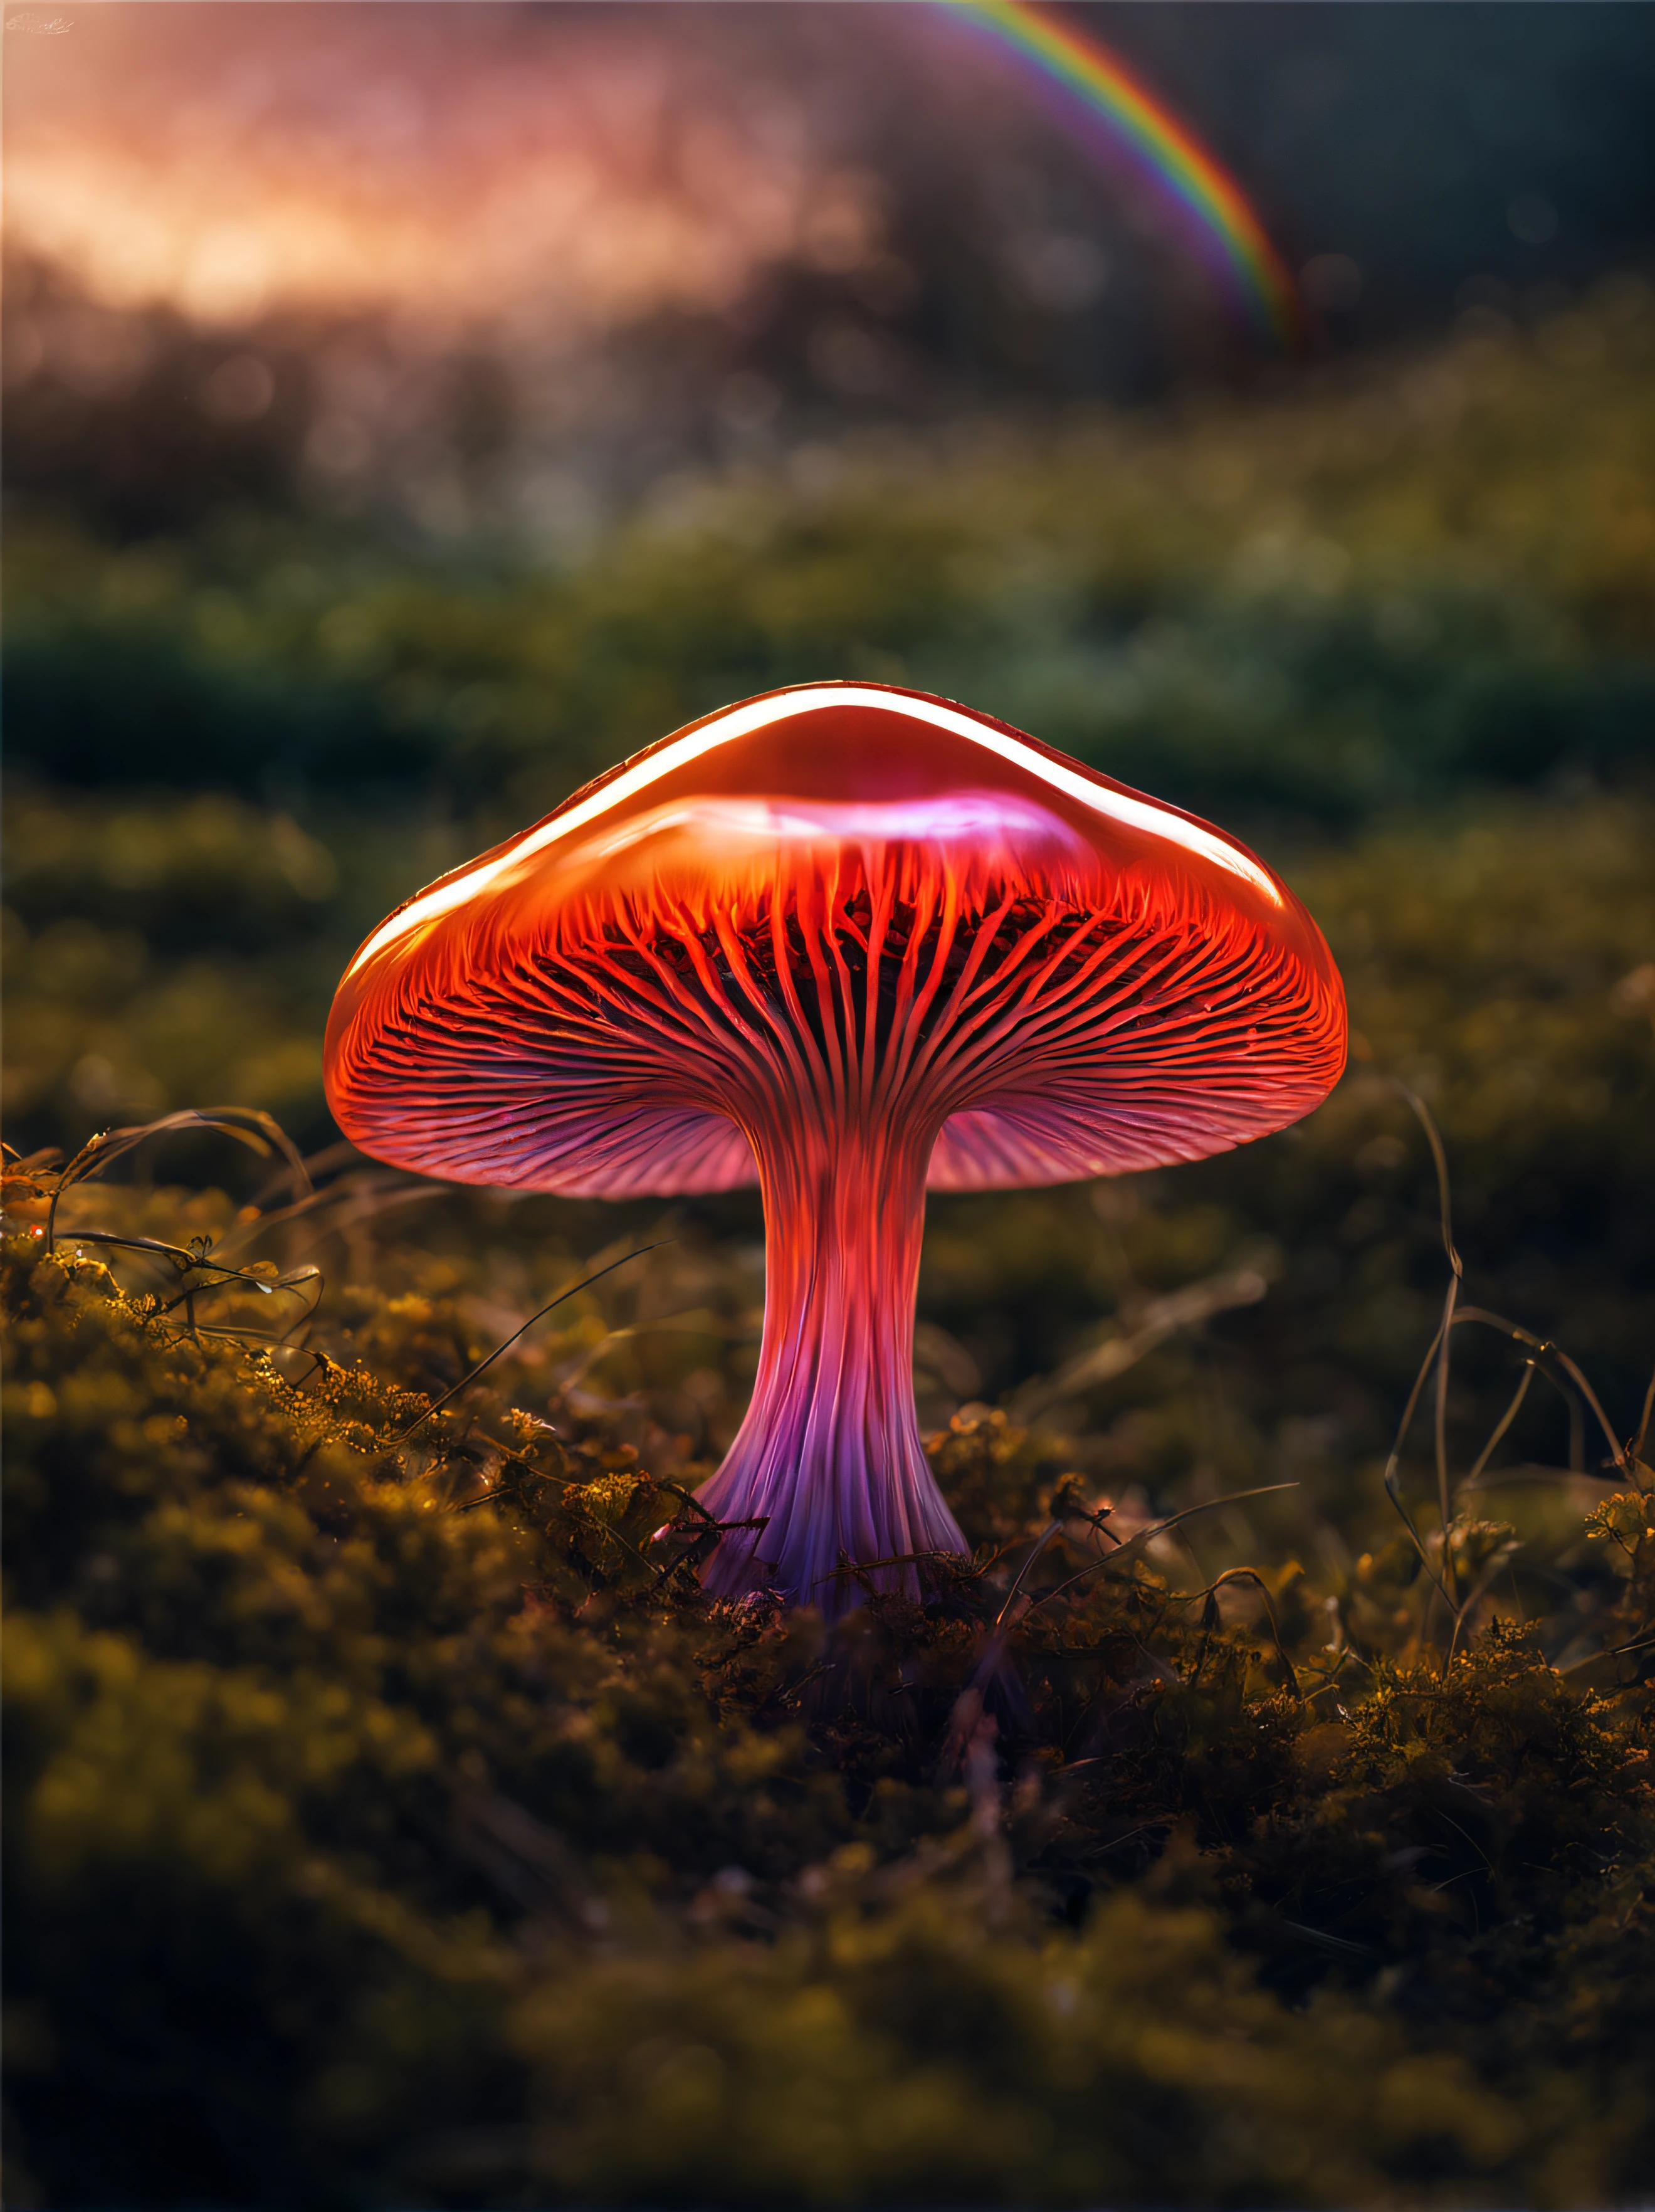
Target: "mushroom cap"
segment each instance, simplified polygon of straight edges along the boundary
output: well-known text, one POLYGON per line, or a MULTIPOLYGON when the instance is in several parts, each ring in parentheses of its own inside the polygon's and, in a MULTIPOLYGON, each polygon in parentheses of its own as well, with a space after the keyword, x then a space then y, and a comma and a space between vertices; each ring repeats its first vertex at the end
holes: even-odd
POLYGON ((1132 791, 999 721, 931 696, 881 684, 821 684, 770 692, 690 725, 585 786, 546 818, 407 901, 365 942, 340 985, 325 1040, 327 1097, 342 1129, 371 1155, 449 1180, 600 1196, 718 1191, 755 1180, 755 1123, 918 1112, 937 1125, 930 1184, 955 1190, 1048 1183, 1203 1157, 1288 1125, 1322 1101, 1344 1066, 1347 1024, 1340 977, 1316 924, 1280 879, 1241 844, 1191 815, 1132 791))

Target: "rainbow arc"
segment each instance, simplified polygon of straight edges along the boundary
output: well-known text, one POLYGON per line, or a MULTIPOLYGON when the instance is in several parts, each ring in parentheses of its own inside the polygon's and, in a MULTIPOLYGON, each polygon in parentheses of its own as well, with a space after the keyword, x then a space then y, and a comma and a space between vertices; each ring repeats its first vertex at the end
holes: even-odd
POLYGON ((1183 122, 1139 81, 1100 40, 1024 0, 938 0, 949 15, 971 27, 1041 80, 1070 97, 1078 118, 1088 121, 1149 184, 1173 216, 1230 298, 1260 331, 1286 349, 1296 349, 1303 337, 1302 312, 1292 277, 1240 187, 1183 122))

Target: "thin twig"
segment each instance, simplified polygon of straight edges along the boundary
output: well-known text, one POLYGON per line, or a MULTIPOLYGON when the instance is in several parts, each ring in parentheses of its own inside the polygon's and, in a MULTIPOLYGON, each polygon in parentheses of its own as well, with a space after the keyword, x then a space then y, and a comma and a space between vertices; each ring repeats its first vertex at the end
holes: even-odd
POLYGON ((1156 1538, 1197 1516, 1258 1497, 1299 1487, 1297 1481, 1255 1487, 1193 1505, 1142 1530, 1122 1544, 1117 1552, 1105 1554, 1033 1601, 1028 1609, 1031 1613, 1103 1568, 1118 1568, 1144 1552, 1156 1538))
POLYGON ((1610 1647, 1591 1652, 1558 1666, 1555 1672, 1565 1675, 1603 1661, 1636 1653, 1655 1646, 1655 1632, 1617 1647, 1610 1647))
MULTIPOLYGON (((161 1240, 94 1230, 77 1230, 69 1234, 75 1243, 90 1242, 167 1257, 173 1261, 180 1278, 195 1271, 221 1277, 221 1282, 190 1284, 161 1310, 168 1314, 182 1304, 191 1309, 191 1327, 194 1328, 191 1303, 196 1297, 229 1282, 240 1282, 266 1295, 284 1291, 299 1294, 324 1280, 318 1269, 306 1267, 277 1276, 263 1276, 161 1240)), ((320 1290, 304 1318, 315 1312, 320 1299, 320 1290)))
MULTIPOLYGON (((818 1578, 813 1588, 820 1588, 828 1583, 864 1577, 888 1568, 954 1562, 959 1556, 932 1547, 925 1550, 893 1555, 866 1562, 852 1561, 842 1554, 839 1565, 828 1574, 818 1578)), ((741 1527, 746 1523, 724 1523, 720 1527, 741 1527)))
MULTIPOLYGON (((1179 1604, 1206 1601, 1215 1610, 1216 1591, 1234 1581, 1249 1581, 1258 1587, 1266 1613, 1276 1651, 1292 1694, 1302 1703, 1303 1694, 1296 1671, 1286 1649, 1270 1595, 1258 1569, 1244 1566, 1224 1570, 1207 1589, 1176 1597, 1173 1601, 1179 1604)), ((1203 1662, 1211 1626, 1216 1626, 1215 1617, 1210 1626, 1203 1620, 1203 1642, 1191 1680, 1197 1680, 1203 1662)))

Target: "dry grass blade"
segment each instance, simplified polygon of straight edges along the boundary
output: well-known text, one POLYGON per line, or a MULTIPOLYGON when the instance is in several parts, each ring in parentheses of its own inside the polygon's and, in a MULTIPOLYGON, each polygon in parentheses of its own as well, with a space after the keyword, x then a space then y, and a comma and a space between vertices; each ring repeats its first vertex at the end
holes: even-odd
MULTIPOLYGON (((832 1584, 857 1581, 870 1595, 879 1594, 871 1578, 875 1574, 893 1568, 925 1565, 956 1571, 959 1564, 957 1555, 933 1548, 891 1555, 868 1561, 852 1561, 842 1552, 837 1566, 818 1578, 813 1588, 821 1589, 832 1584)), ((724 1527, 767 1526, 771 1516, 764 1516, 757 1521, 719 1524, 724 1527)))
POLYGON ((1444 1248, 1456 1278, 1464 1276, 1464 1264, 1455 1245, 1452 1233, 1450 1181, 1446 1152, 1441 1137, 1426 1102, 1401 1079, 1391 1079, 1419 1121, 1430 1146, 1438 1183, 1441 1234, 1444 1248))
POLYGON ((225 1239, 225 1249, 235 1249, 269 1231, 326 1212, 330 1206, 341 1209, 334 1218, 324 1219, 317 1234, 298 1249, 297 1259, 318 1249, 330 1237, 356 1226, 398 1206, 435 1200, 447 1194, 452 1186, 427 1179, 404 1176, 397 1171, 375 1170, 343 1178, 322 1188, 311 1190, 293 1204, 245 1224, 225 1239))
POLYGON ((573 1363, 559 1370, 559 1384, 566 1390, 582 1384, 593 1368, 621 1343, 649 1335, 676 1334, 700 1337, 723 1337, 736 1342, 757 1340, 702 1308, 688 1308, 677 1313, 638 1322, 609 1330, 602 1339, 579 1354, 573 1363))
POLYGON ((188 1128, 216 1130, 264 1156, 278 1153, 287 1164, 289 1175, 305 1192, 311 1188, 310 1178, 298 1149, 274 1117, 261 1109, 239 1107, 183 1109, 147 1123, 101 1133, 82 1147, 60 1171, 48 1210, 45 1249, 54 1251, 58 1207, 64 1194, 75 1185, 104 1171, 149 1138, 188 1128))
POLYGON ((1451 1550, 1445 1537, 1452 1516, 1448 1465, 1446 1429, 1446 1407, 1454 1312, 1462 1280, 1458 1272, 1451 1277, 1442 1324, 1440 1329, 1437 1357, 1434 1436, 1440 1524, 1445 1533, 1443 1563, 1445 1578, 1451 1592, 1457 1595, 1457 1575, 1451 1550))
POLYGON ((1419 1531, 1416 1524, 1402 1498, 1393 1459, 1384 1477, 1384 1486, 1392 1505, 1402 1521, 1428 1577, 1452 1613, 1455 1601, 1432 1563, 1428 1547, 1419 1531))
POLYGON ((1292 1482, 1261 1486, 1194 1505, 1147 1527, 1050 1589, 1032 1599, 1021 1595, 1021 1586, 1029 1571, 1063 1523, 1056 1521, 1044 1532, 1023 1565, 992 1626, 989 1628, 968 1681, 955 1703, 937 1770, 939 1777, 956 1773, 982 1711, 984 1696, 1003 1663, 1012 1632, 1034 1612, 1055 1598, 1062 1596, 1104 1568, 1116 1569, 1140 1559, 1155 1538, 1203 1514, 1251 1498, 1299 1487, 1292 1482))
POLYGON ((1178 1330, 1193 1326, 1219 1313, 1258 1303, 1267 1294, 1268 1282, 1258 1270, 1246 1269, 1209 1278, 1149 1303, 1135 1328, 1070 1360, 1048 1377, 1034 1379, 1015 1393, 1008 1407, 1021 1420, 1030 1420, 1054 1404, 1098 1387, 1126 1371, 1178 1330))
MULTIPOLYGON (((1443 1565, 1446 1584, 1444 1593, 1452 1607, 1456 1603, 1455 1571, 1446 1535, 1452 1516, 1446 1437, 1446 1411, 1454 1314, 1464 1268, 1452 1234, 1451 1182, 1445 1146, 1433 1116, 1424 1100, 1407 1084, 1393 1078, 1395 1086, 1418 1119, 1428 1142, 1437 1180, 1441 1240, 1452 1272, 1443 1320, 1409 1404, 1386 1473, 1386 1486, 1396 1504, 1399 1500, 1391 1481, 1423 1381, 1434 1353, 1436 1365, 1434 1450, 1440 1522, 1444 1534, 1443 1565)), ((1416 1544, 1420 1539, 1409 1522, 1416 1544)))
POLYGON ((535 1313, 481 1362, 432 1404, 391 1443, 399 1445, 480 1376, 543 1316, 626 1263, 675 1240, 664 1239, 627 1253, 565 1290, 535 1313))
POLYGON ((320 1302, 324 1281, 318 1269, 302 1267, 278 1275, 262 1274, 226 1264, 212 1255, 204 1240, 193 1248, 181 1247, 160 1239, 95 1230, 76 1230, 72 1235, 76 1244, 89 1243, 167 1259, 185 1286, 161 1307, 162 1314, 171 1314, 184 1305, 190 1333, 250 1338, 274 1343, 282 1342, 312 1317, 320 1302), (221 1328, 198 1330, 194 1300, 236 1283, 267 1297, 282 1291, 304 1297, 314 1285, 315 1294, 304 1311, 281 1333, 221 1328), (187 1278, 197 1273, 210 1279, 191 1282, 187 1278))
MULTIPOLYGON (((94 1243, 162 1256, 173 1261, 180 1273, 195 1269, 216 1275, 224 1280, 239 1282, 264 1294, 305 1287, 321 1279, 320 1271, 312 1267, 300 1267, 282 1275, 266 1275, 232 1266, 214 1256, 205 1243, 193 1249, 155 1238, 95 1230, 76 1230, 73 1234, 75 1243, 94 1243)), ((171 1310, 181 1299, 174 1298, 167 1310, 171 1310)))
MULTIPOLYGON (((301 1164, 308 1183, 313 1187, 319 1177, 331 1175, 352 1164, 367 1164, 367 1157, 349 1139, 340 1139, 303 1158, 301 1164)), ((263 1212, 271 1200, 292 1182, 291 1170, 284 1169, 264 1185, 252 1202, 263 1212)))
POLYGON ((1493 1455, 1513 1425, 1525 1401, 1537 1370, 1536 1361, 1531 1358, 1525 1362, 1523 1374, 1502 1417, 1491 1433, 1477 1459, 1460 1488, 1463 1492, 1476 1485, 1493 1455))
POLYGON ((1106 1553, 1034 1600, 1028 1609, 1031 1612, 1064 1594, 1102 1569, 1115 1570, 1140 1559, 1149 1547, 1159 1537, 1197 1517, 1252 1498, 1299 1488, 1297 1481, 1263 1486, 1232 1493, 1188 1507, 1140 1530, 1112 1553, 1106 1553))
MULTIPOLYGON (((1609 1446, 1611 1462, 1619 1468, 1628 1468, 1630 1448, 1619 1440, 1591 1383, 1573 1358, 1551 1340, 1542 1338, 1506 1317, 1481 1307, 1468 1306, 1456 1317, 1461 1322, 1474 1322, 1494 1328, 1530 1347, 1541 1358, 1553 1358, 1561 1366, 1592 1413, 1609 1446)), ((1649 1402, 1646 1399, 1645 1419, 1647 1425, 1649 1402)), ((1655 1382, 1652 1382, 1651 1395, 1655 1398, 1655 1382)))
MULTIPOLYGON (((1224 1571, 1205 1589, 1173 1599, 1174 1604, 1205 1603, 1216 1613, 1216 1598, 1219 1589, 1240 1581, 1252 1583, 1258 1591, 1270 1626, 1276 1651, 1291 1694, 1301 1702, 1303 1694, 1300 1680, 1287 1649, 1270 1590, 1258 1570, 1241 1565, 1224 1571)), ((1198 1676, 1207 1647, 1205 1638, 1193 1673, 1198 1676)))
MULTIPOLYGON (((1451 1534, 1455 1514, 1449 1469, 1446 1423, 1452 1331, 1468 1322, 1494 1327, 1529 1348, 1533 1354, 1500 1421, 1488 1437, 1460 1491, 1476 1485, 1522 1407, 1536 1371, 1546 1372, 1542 1362, 1555 1360, 1579 1395, 1547 1373, 1570 1407, 1572 1439, 1578 1437, 1580 1404, 1590 1405, 1609 1444, 1614 1464, 1623 1468, 1629 1465, 1631 1449, 1617 1440, 1593 1389, 1576 1363, 1555 1345, 1487 1309, 1458 1304, 1464 1271, 1452 1234, 1451 1187, 1446 1150, 1428 1106, 1408 1085, 1397 1081, 1395 1086, 1413 1109, 1428 1137, 1437 1176, 1441 1239, 1452 1270, 1441 1319, 1415 1379, 1384 1474, 1384 1487, 1403 1523, 1434 1589, 1448 1607, 1452 1625, 1443 1663, 1445 1674, 1452 1662, 1466 1622, 1498 1575, 1508 1566, 1518 1546, 1506 1545, 1462 1598, 1451 1534), (1440 1568, 1433 1564, 1428 1547, 1401 1495, 1398 1466, 1427 1377, 1435 1369, 1434 1454, 1441 1539, 1440 1568)), ((1571 1468, 1578 1472, 1581 1453, 1572 1441, 1571 1468)), ((1653 1382, 1644 1419, 1655 1398, 1653 1382)), ((1434 1600, 1427 1600, 1428 1626, 1434 1600)))
POLYGON ((1646 1448, 1652 1420, 1655 1416, 1655 1373, 1652 1373, 1643 1402, 1639 1428, 1628 1449, 1628 1459, 1640 1465, 1644 1464, 1646 1448))
POLYGON ((1028 1576, 1049 1544, 1062 1530, 1064 1522, 1054 1519, 1040 1534, 1028 1553, 1015 1577, 993 1626, 996 1633, 1003 1627, 1020 1595, 1028 1576))
MULTIPOLYGON (((1453 1599, 1432 1565, 1424 1540, 1401 1497, 1399 1476, 1400 1461, 1425 1382, 1438 1358, 1440 1345, 1453 1318, 1459 1279, 1452 1277, 1445 1300, 1444 1318, 1428 1348, 1406 1403, 1382 1480, 1385 1492, 1405 1527, 1423 1565, 1452 1610, 1453 1599)), ((1445 1536, 1448 1522, 1446 1513, 1443 1523, 1445 1536)))
POLYGON ((1640 1653, 1655 1647, 1655 1633, 1649 1633, 1618 1645, 1586 1652, 1576 1657, 1561 1662, 1556 1668, 1557 1673, 1565 1676, 1577 1673, 1603 1662, 1640 1653))

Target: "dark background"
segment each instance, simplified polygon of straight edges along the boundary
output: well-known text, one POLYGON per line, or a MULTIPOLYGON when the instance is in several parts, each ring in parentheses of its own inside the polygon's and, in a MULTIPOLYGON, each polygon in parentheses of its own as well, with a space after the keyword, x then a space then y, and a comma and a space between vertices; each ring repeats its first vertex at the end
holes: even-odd
MULTIPOLYGON (((179 528, 229 505, 373 514, 438 537, 503 528, 555 549, 683 468, 767 461, 809 439, 876 422, 906 428, 981 410, 1034 416, 1101 399, 1139 404, 1194 385, 1252 388, 1294 374, 1232 319, 1159 203, 1074 103, 953 18, 918 7, 373 7, 187 9, 87 7, 63 36, 12 32, 8 101, 15 168, 45 135, 96 144, 138 124, 162 170, 219 96, 246 101, 262 137, 300 131, 348 175, 390 152, 409 199, 440 202, 454 147, 441 118, 470 86, 472 156, 502 81, 560 87, 564 103, 537 155, 575 126, 643 192, 671 200, 709 115, 736 130, 761 175, 768 143, 808 181, 793 236, 745 256, 717 310, 639 295, 573 333, 555 264, 526 259, 512 300, 445 309, 441 281, 354 302, 306 300, 301 275, 277 275, 259 313, 202 318, 165 293, 116 313, 55 258, 29 206, 13 215, 7 465, 14 495, 67 507, 122 536, 179 528), (240 392, 213 372, 252 354, 273 380, 240 392)), ((1067 20, 1104 38, 1228 165, 1304 286, 1315 361, 1470 325, 1542 319, 1604 272, 1646 266, 1655 201, 1655 36, 1640 6, 1319 5, 1072 8, 1067 20)), ((465 256, 464 222, 433 239, 433 259, 465 256)), ((491 204, 490 234, 512 223, 511 194, 491 204)), ((696 203, 714 230, 722 219, 716 188, 696 203)))

